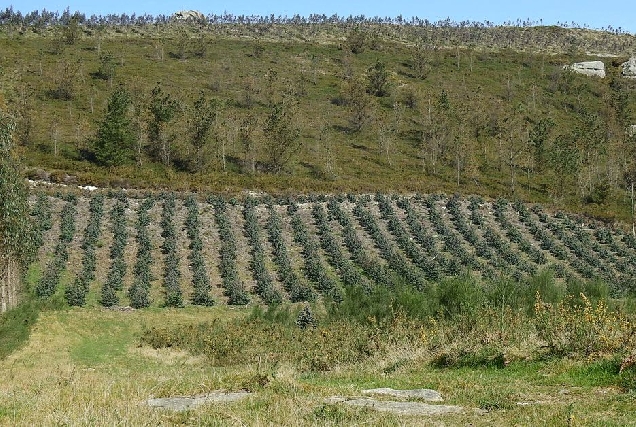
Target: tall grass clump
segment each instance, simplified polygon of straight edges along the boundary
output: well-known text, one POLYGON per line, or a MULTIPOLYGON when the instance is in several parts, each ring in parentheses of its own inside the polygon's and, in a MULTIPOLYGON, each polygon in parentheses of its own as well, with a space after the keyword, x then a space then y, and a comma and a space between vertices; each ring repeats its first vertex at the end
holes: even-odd
POLYGON ((546 271, 523 281, 502 277, 496 281, 484 282, 468 274, 442 281, 423 290, 404 285, 391 288, 354 286, 345 288, 341 301, 305 305, 291 304, 253 309, 251 316, 238 319, 171 328, 150 328, 143 333, 142 341, 155 347, 177 347, 207 356, 214 365, 258 362, 264 353, 272 364, 284 361, 295 363, 303 370, 320 371, 333 369, 340 365, 360 364, 368 360, 372 366, 393 366, 395 355, 400 355, 401 363, 415 366, 423 363, 442 368, 467 366, 504 369, 510 365, 566 357, 584 364, 609 363, 612 367, 612 380, 622 388, 629 389, 631 370, 636 368, 636 340, 633 331, 635 313, 624 308, 614 309, 615 303, 602 296, 603 284, 581 282, 582 289, 597 290, 597 296, 593 298, 581 293, 577 296, 570 293, 567 286, 546 271), (310 328, 304 320, 308 318, 308 312, 311 316, 310 328))

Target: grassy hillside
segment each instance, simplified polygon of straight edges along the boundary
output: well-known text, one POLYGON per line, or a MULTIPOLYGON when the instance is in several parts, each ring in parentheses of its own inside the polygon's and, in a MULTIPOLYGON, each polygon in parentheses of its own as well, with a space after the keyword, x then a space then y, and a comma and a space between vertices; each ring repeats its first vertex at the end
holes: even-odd
POLYGON ((521 22, 505 25, 313 16, 309 18, 209 16, 199 22, 179 23, 166 17, 17 14, 10 8, 0 14, 0 108, 17 122, 15 139, 29 177, 41 181, 28 198, 39 252, 27 275, 21 305, 0 318, 0 425, 98 424, 269 425, 418 425, 434 423, 485 425, 631 425, 636 383, 634 319, 636 287, 636 238, 631 234, 632 202, 629 189, 636 178, 636 135, 625 131, 636 122, 636 81, 621 78, 620 65, 635 51, 636 37, 618 31, 534 26, 521 22), (358 398, 371 387, 437 388, 447 404, 463 406, 462 412, 437 418, 386 413, 336 402, 332 397, 358 398), (246 400, 174 413, 148 407, 148 398, 205 394, 216 390, 252 392, 246 400), (592 58, 605 61, 607 78, 591 78, 565 71, 563 65, 592 58), (93 190, 76 188, 84 183, 100 186, 93 190))
POLYGON ((404 25, 366 21, 211 22, 207 24, 147 23, 99 24, 69 20, 67 25, 42 26, 4 22, 0 34, 2 48, 0 105, 18 118, 20 139, 31 176, 61 180, 68 174, 87 184, 238 192, 248 188, 276 193, 410 191, 470 194, 552 203, 612 221, 628 221, 631 214, 627 189, 633 177, 633 140, 624 132, 635 120, 634 82, 620 77, 620 65, 634 49, 634 37, 629 34, 549 27, 499 27, 448 23, 404 25), (122 85, 132 98, 128 113, 133 141, 121 166, 100 167, 95 157, 95 137, 112 93, 122 85), (604 80, 563 71, 563 64, 590 59, 604 60, 608 75, 604 80), (153 98, 174 107, 174 115, 153 132, 153 98), (203 109, 213 104, 209 130, 197 146, 193 140, 203 109), (286 148, 283 165, 275 164, 273 153, 286 148), (204 104, 194 105, 202 95, 204 104))

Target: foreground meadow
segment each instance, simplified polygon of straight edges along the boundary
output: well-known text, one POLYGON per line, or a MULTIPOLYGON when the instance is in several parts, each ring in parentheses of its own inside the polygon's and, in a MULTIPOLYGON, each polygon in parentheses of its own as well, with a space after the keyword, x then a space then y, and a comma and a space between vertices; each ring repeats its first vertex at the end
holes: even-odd
POLYGON ((399 315, 371 324, 337 320, 337 314, 314 314, 323 319, 314 327, 299 328, 294 307, 267 310, 223 307, 203 308, 189 307, 181 309, 153 309, 122 311, 98 308, 43 311, 33 328, 28 343, 0 362, 3 380, 0 384, 0 425, 14 425, 416 425, 636 425, 632 415, 636 402, 633 390, 633 369, 630 384, 625 372, 618 374, 619 360, 612 356, 566 357, 540 357, 533 351, 533 336, 526 335, 526 344, 504 331, 499 343, 500 360, 485 344, 477 345, 475 339, 486 340, 482 330, 460 336, 460 326, 451 332, 449 322, 428 323, 428 327, 399 315), (358 397, 363 389, 377 387, 401 389, 430 388, 441 392, 446 404, 464 406, 464 413, 425 417, 381 413, 369 408, 353 408, 327 401, 331 396, 358 397), (209 403, 181 413, 147 406, 148 398, 201 395, 216 390, 253 392, 246 400, 232 403, 209 403))

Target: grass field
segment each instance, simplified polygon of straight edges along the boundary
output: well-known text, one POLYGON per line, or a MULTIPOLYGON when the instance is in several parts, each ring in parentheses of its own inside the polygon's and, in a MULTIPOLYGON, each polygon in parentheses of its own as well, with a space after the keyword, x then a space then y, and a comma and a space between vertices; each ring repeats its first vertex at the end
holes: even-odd
POLYGON ((515 362, 504 368, 488 367, 460 367, 438 368, 430 365, 430 357, 421 346, 403 346, 403 342, 390 343, 385 351, 356 362, 338 365, 327 371, 311 370, 291 362, 272 363, 264 353, 259 363, 229 363, 218 367, 207 358, 176 348, 155 348, 141 343, 141 334, 150 327, 175 328, 207 322, 230 323, 249 319, 250 310, 219 307, 205 309, 193 307, 179 310, 157 309, 123 312, 94 308, 42 312, 26 345, 0 362, 3 379, 0 385, 0 424, 7 425, 359 425, 578 425, 618 426, 636 425, 632 415, 636 397, 616 385, 616 365, 611 361, 586 362, 559 358, 543 361, 515 362), (374 387, 413 388, 432 388, 441 392, 447 404, 460 405, 467 408, 465 413, 428 418, 384 414, 368 409, 354 409, 325 402, 331 396, 359 396, 362 389, 374 387), (240 403, 206 404, 194 410, 178 413, 148 407, 145 402, 153 397, 203 394, 215 390, 249 390, 254 394, 240 403), (477 415, 471 408, 480 408, 487 411, 477 415))

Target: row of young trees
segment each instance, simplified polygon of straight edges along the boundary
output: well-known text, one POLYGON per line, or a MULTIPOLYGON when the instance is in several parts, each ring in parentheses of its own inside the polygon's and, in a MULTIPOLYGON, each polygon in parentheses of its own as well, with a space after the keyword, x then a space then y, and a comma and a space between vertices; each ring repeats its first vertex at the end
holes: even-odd
MULTIPOLYGON (((410 285, 422 290, 450 276, 457 276, 469 271, 487 280, 506 277, 521 283, 545 269, 569 281, 604 280, 614 296, 636 291, 636 238, 592 224, 592 230, 585 230, 577 220, 562 214, 548 215, 536 207, 530 209, 521 202, 510 203, 502 198, 487 204, 475 196, 467 203, 456 197, 390 197, 378 194, 373 197, 359 196, 314 198, 301 209, 295 201, 262 201, 250 196, 243 205, 229 204, 220 197, 211 196, 206 209, 213 206, 220 240, 218 251, 222 285, 230 305, 244 305, 255 296, 267 304, 276 304, 287 298, 294 302, 313 300, 318 293, 337 301, 343 290, 351 287, 369 290, 377 286, 410 285), (240 258, 235 231, 242 229, 251 248, 249 265, 256 284, 253 289, 247 289, 244 280, 248 272, 240 271, 236 260, 240 258), (270 249, 263 244, 261 222, 265 222, 270 249), (236 221, 242 213, 244 221, 241 226, 236 221), (292 230, 283 231, 287 222, 292 230), (298 265, 291 265, 294 256, 298 265)), ((148 228, 150 221, 149 211, 155 202, 154 196, 128 200, 120 193, 109 200, 113 241, 108 249, 110 265, 101 289, 100 303, 106 306, 118 305, 123 289, 123 251, 126 244, 128 215, 124 206, 137 204, 136 216, 137 258, 130 287, 126 290, 132 307, 141 308, 150 306, 151 264, 163 260, 164 306, 179 307, 184 305, 180 257, 182 251, 177 243, 177 208, 175 195, 162 195, 161 228, 163 256, 155 259, 148 228)), ((199 219, 199 204, 193 195, 182 201, 187 212, 184 224, 189 243, 188 258, 192 272, 192 293, 189 299, 192 304, 212 305, 211 284, 204 254, 203 225, 199 219)), ((84 256, 76 278, 66 285, 64 295, 70 305, 85 305, 90 284, 95 280, 95 260, 105 200, 102 195, 92 196, 89 205, 90 220, 84 231, 81 246, 84 256)), ((60 213, 56 249, 35 289, 37 295, 45 299, 55 294, 68 261, 75 229, 77 197, 67 197, 60 213)), ((45 219, 44 199, 38 198, 32 212, 45 219)))
MULTIPOLYGON (((249 15, 241 14, 237 15, 227 12, 220 14, 211 13, 194 18, 190 18, 192 23, 227 24, 241 24, 245 25, 272 24, 298 25, 303 24, 379 24, 424 27, 460 27, 491 28, 497 24, 490 21, 453 21, 449 18, 435 22, 415 16, 405 18, 402 14, 395 16, 385 16, 345 15, 312 13, 307 16, 296 14, 292 16, 271 14, 267 15, 249 15)), ((61 12, 44 9, 40 10, 26 11, 14 10, 13 5, 0 12, 0 24, 15 24, 41 26, 58 25, 69 25, 72 21, 89 26, 109 25, 116 26, 139 26, 155 24, 166 24, 172 17, 164 14, 153 15, 149 14, 126 13, 99 15, 94 14, 89 16, 79 11, 71 12, 69 7, 61 12)), ((542 20, 517 19, 513 21, 507 21, 502 25, 517 27, 530 27, 542 24, 542 20)), ((558 23, 565 28, 586 28, 572 21, 558 23)), ((620 28, 612 29, 608 28, 609 31, 622 32, 620 28)))
POLYGON ((240 277, 236 264, 237 252, 236 242, 235 238, 227 211, 227 204, 223 198, 211 196, 208 201, 214 206, 214 214, 216 223, 221 241, 220 248, 220 263, 219 268, 224 290, 224 295, 228 297, 228 303, 232 305, 246 305, 250 300, 243 281, 240 277))
POLYGON ((81 248, 85 251, 82 260, 82 269, 75 279, 73 283, 67 286, 65 290, 65 298, 69 305, 76 306, 82 306, 85 304, 90 284, 95 279, 96 261, 96 251, 99 238, 101 234, 101 224, 104 207, 104 196, 100 193, 91 198, 89 205, 89 213, 88 224, 84 231, 84 235, 81 248))
POLYGON ((306 301, 310 301, 314 300, 315 296, 310 286, 302 280, 292 267, 290 256, 287 243, 283 237, 283 228, 282 217, 272 204, 268 208, 269 214, 266 226, 268 233, 268 239, 271 246, 274 262, 276 266, 278 277, 289 297, 292 302, 306 301))
POLYGON ((124 290, 124 278, 127 269, 127 265, 125 261, 124 252, 127 245, 128 233, 126 224, 127 222, 125 212, 129 205, 127 197, 122 193, 120 193, 110 213, 110 217, 112 229, 113 239, 110 247, 109 256, 111 262, 108 272, 106 281, 103 283, 100 304, 109 307, 119 304, 119 296, 116 292, 124 290))
POLYGON ((57 290, 62 272, 66 269, 66 265, 69 258, 69 247, 76 231, 76 212, 77 198, 74 194, 69 194, 60 215, 59 237, 53 253, 53 257, 47 264, 45 271, 35 287, 35 294, 40 297, 45 298, 52 296, 57 290))
POLYGON ((288 213, 291 217, 291 224, 293 232, 294 240, 302 249, 303 261, 303 270, 308 280, 313 283, 317 290, 324 295, 329 297, 336 301, 342 298, 341 291, 336 281, 329 271, 320 255, 318 243, 315 238, 309 231, 305 223, 299 214, 297 205, 295 203, 288 205, 288 213))
POLYGON ((184 305, 183 296, 180 283, 181 275, 179 265, 179 258, 177 254, 177 240, 176 229, 174 225, 174 218, 176 211, 175 195, 172 192, 164 196, 163 208, 161 218, 161 235, 163 239, 161 250, 164 256, 164 263, 163 286, 165 294, 165 305, 169 307, 180 307, 184 305))
POLYGON ((209 306, 214 305, 214 300, 210 294, 211 289, 211 285, 208 272, 203 254, 204 243, 201 236, 200 229, 201 222, 199 218, 199 213, 198 204, 194 196, 190 196, 185 201, 185 205, 187 209, 187 214, 185 223, 187 235, 190 243, 189 244, 190 253, 188 258, 192 272, 192 279, 193 293, 191 297, 191 303, 198 305, 209 306))
POLYGON ((261 239, 261 229, 255 209, 258 202, 254 198, 248 197, 244 203, 243 213, 245 234, 248 240, 252 259, 250 265, 256 285, 255 291, 266 304, 277 304, 282 301, 282 297, 279 291, 274 288, 274 283, 265 263, 266 256, 261 239))
POLYGON ((151 273, 152 255, 152 245, 149 231, 150 219, 149 210, 154 206, 155 202, 154 197, 149 196, 140 202, 137 209, 136 232, 137 253, 134 269, 134 277, 132 286, 128 289, 128 294, 132 308, 142 308, 151 305, 150 294, 151 283, 153 278, 151 273))
POLYGON ((346 257, 341 249, 337 238, 332 231, 332 228, 324 208, 321 204, 315 203, 312 209, 312 216, 317 228, 321 246, 328 258, 329 262, 338 272, 344 285, 348 287, 361 287, 368 290, 373 286, 368 279, 363 276, 360 271, 351 260, 346 257))
MULTIPOLYGON (((503 44, 508 36, 508 47, 522 41, 526 44, 541 46, 551 41, 538 37, 541 31, 531 31, 545 24, 542 20, 519 19, 498 23, 487 20, 483 21, 454 21, 450 19, 435 21, 415 16, 410 17, 398 16, 379 16, 324 14, 313 13, 306 16, 296 15, 257 15, 233 14, 226 12, 222 14, 211 13, 190 18, 182 23, 215 30, 231 27, 262 34, 268 32, 276 34, 276 27, 291 26, 304 30, 308 35, 315 35, 317 26, 347 29, 371 28, 370 34, 381 33, 395 37, 413 32, 428 34, 432 33, 447 43, 463 41, 482 42, 486 39, 503 44)), ((15 10, 11 6, 0 12, 0 24, 18 26, 23 29, 30 28, 38 33, 51 26, 74 26, 90 29, 99 29, 105 27, 125 28, 164 27, 179 21, 172 16, 163 14, 158 15, 127 13, 88 16, 80 11, 71 12, 68 7, 62 13, 58 11, 36 10, 30 12, 15 10)), ((563 29, 589 29, 585 23, 559 22, 545 23, 563 29)), ((629 36, 628 32, 619 27, 609 26, 601 29, 608 36, 629 36)), ((573 43, 559 31, 542 31, 550 35, 560 44, 573 43)))

